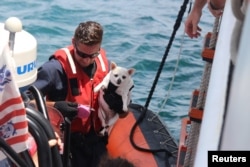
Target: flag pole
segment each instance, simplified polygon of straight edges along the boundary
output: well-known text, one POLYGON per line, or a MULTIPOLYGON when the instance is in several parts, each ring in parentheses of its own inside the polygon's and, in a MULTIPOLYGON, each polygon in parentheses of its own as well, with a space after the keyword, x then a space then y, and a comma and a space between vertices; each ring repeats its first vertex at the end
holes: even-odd
POLYGON ((16 17, 12 17, 8 18, 5 22, 5 28, 4 26, 5 30, 6 30, 10 32, 9 37, 9 44, 8 42, 10 50, 12 53, 13 54, 14 47, 15 35, 16 32, 21 32, 22 30, 22 22, 16 17))

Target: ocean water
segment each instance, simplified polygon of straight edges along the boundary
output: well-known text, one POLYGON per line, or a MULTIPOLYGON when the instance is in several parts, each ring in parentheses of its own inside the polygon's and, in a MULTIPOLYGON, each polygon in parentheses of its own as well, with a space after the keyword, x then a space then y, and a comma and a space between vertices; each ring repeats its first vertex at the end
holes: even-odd
MULTIPOLYGON (((130 0, 132 1, 118 0, 113 1, 105 0, 92 1, 74 0, 67 1, 57 0, 0 0, 0 22, 4 22, 9 17, 14 16, 19 18, 23 24, 23 29, 29 32, 36 38, 38 43, 37 54, 37 65, 39 66, 46 61, 55 50, 70 44, 76 26, 81 22, 89 20, 93 20, 102 24, 104 28, 104 33, 103 48, 105 48, 109 59, 126 68, 135 68, 136 72, 133 77, 135 84, 132 94, 132 98, 133 102, 144 106, 147 99, 167 46, 179 11, 183 1, 179 0, 130 0)), ((204 11, 200 23, 202 30, 202 34, 200 38, 196 39, 190 39, 184 33, 184 22, 188 13, 189 5, 188 5, 180 27, 176 34, 175 39, 170 50, 162 71, 149 104, 148 109, 158 113, 169 129, 174 138, 178 141, 181 125, 181 119, 187 116, 190 105, 190 100, 193 90, 199 87, 204 65, 200 55, 203 45, 203 38, 207 32, 212 31, 213 18, 206 8, 204 11), (177 69, 176 66, 177 62, 179 62, 177 69), (173 82, 173 75, 175 78, 173 82)))

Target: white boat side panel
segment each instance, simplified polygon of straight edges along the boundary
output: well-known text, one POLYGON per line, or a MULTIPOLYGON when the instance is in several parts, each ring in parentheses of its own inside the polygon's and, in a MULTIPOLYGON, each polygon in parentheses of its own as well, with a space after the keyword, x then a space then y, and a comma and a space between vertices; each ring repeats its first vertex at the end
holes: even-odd
POLYGON ((222 150, 250 150, 250 129, 249 131, 250 123, 250 95, 249 91, 250 81, 250 64, 249 66, 250 58, 250 49, 249 45, 250 29, 250 5, 248 0, 248 9, 246 14, 239 47, 239 50, 234 72, 231 92, 229 102, 229 106, 227 116, 225 122, 225 129, 223 133, 222 144, 222 150))
POLYGON ((223 15, 227 17, 222 18, 221 26, 215 52, 215 57, 213 62, 210 80, 207 95, 204 111, 200 134, 196 155, 194 167, 198 167, 202 166, 205 167, 207 164, 208 150, 217 150, 220 137, 223 120, 224 111, 225 103, 226 90, 228 78, 228 74, 230 59, 230 47, 231 35, 233 30, 233 26, 235 22, 235 19, 232 13, 230 1, 227 1, 223 15))

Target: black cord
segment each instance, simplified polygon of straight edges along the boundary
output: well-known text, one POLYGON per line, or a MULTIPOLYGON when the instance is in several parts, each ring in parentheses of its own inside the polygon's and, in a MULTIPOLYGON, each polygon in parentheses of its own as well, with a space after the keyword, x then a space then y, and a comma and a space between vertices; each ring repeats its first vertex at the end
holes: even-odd
POLYGON ((140 151, 156 153, 157 152, 165 152, 169 155, 173 155, 168 150, 164 149, 150 149, 142 148, 136 145, 133 138, 136 127, 142 122, 146 114, 147 110, 148 107, 154 91, 159 78, 164 65, 165 61, 167 57, 173 41, 175 37, 176 33, 179 28, 180 27, 183 16, 186 10, 187 4, 190 1, 188 0, 184 0, 184 1, 181 7, 176 20, 173 31, 171 35, 170 40, 168 44, 164 54, 160 65, 154 81, 152 87, 150 91, 146 102, 144 107, 139 108, 140 111, 141 109, 141 114, 140 116, 133 126, 130 133, 130 141, 133 147, 138 150, 140 151))
POLYGON ((131 130, 130 137, 130 141, 131 143, 134 148, 140 151, 147 152, 155 153, 158 152, 166 152, 168 156, 172 156, 172 153, 169 151, 165 149, 148 149, 137 146, 134 141, 133 136, 134 138, 134 133, 136 128, 143 119, 145 116, 147 109, 142 107, 141 107, 137 109, 141 111, 141 113, 138 119, 133 126, 131 130))
POLYGON ((148 108, 149 104, 151 99, 156 86, 162 70, 167 57, 170 49, 174 40, 176 33, 179 28, 181 24, 182 19, 187 6, 187 4, 189 0, 184 0, 184 1, 183 5, 182 5, 177 17, 174 27, 174 29, 171 35, 170 40, 168 44, 164 54, 160 65, 154 81, 149 94, 147 100, 145 104, 145 108, 148 108))
POLYGON ((191 0, 189 4, 188 15, 191 11, 192 7, 193 2, 192 4, 192 0, 191 0))

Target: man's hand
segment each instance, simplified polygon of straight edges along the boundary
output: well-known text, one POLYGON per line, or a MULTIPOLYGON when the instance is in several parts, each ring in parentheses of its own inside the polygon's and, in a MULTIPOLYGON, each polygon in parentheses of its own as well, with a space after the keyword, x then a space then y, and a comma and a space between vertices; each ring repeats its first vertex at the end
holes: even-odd
POLYGON ((70 119, 74 118, 77 115, 78 109, 77 110, 78 105, 77 103, 64 101, 57 101, 56 103, 55 101, 54 107, 60 111, 64 117, 68 117, 70 119))
POLYGON ((59 135, 55 132, 55 135, 56 139, 52 139, 48 141, 50 147, 52 147, 58 145, 60 151, 63 151, 63 144, 61 139, 59 135))

